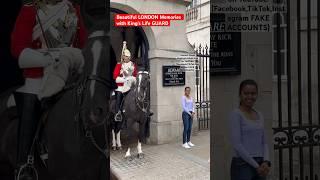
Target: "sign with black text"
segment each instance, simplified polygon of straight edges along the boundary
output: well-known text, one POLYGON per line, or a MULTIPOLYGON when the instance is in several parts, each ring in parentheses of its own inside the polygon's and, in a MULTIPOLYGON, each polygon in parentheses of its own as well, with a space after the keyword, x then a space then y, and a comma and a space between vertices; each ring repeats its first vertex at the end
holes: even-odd
POLYGON ((225 17, 225 14, 215 14, 211 13, 211 23, 212 27, 210 37, 211 44, 210 49, 210 75, 239 75, 241 72, 241 32, 214 32, 214 28, 218 26, 219 22, 224 21, 225 17))
POLYGON ((163 82, 163 86, 181 86, 185 85, 185 73, 180 66, 163 66, 163 76, 162 74, 163 82))

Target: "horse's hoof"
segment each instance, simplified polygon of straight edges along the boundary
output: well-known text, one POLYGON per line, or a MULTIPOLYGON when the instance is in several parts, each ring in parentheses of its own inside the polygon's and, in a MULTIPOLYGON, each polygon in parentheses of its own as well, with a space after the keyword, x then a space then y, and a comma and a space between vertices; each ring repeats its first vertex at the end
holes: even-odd
POLYGON ((112 146, 112 150, 115 151, 117 150, 117 147, 116 146, 112 146))
POLYGON ((133 157, 131 156, 127 156, 126 155, 125 160, 130 161, 134 160, 133 159, 133 157))
POLYGON ((121 146, 117 146, 116 149, 117 150, 122 150, 122 147, 121 146))
POLYGON ((138 153, 137 155, 138 159, 143 159, 144 158, 144 154, 142 153, 138 153))

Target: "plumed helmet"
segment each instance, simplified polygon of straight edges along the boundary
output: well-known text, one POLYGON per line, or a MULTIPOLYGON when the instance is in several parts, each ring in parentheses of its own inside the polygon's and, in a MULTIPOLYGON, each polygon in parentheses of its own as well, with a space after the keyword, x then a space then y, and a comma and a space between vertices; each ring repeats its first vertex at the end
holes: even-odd
POLYGON ((124 49, 123 55, 126 56, 131 57, 131 54, 129 50, 128 49, 124 49))
POLYGON ((122 63, 124 59, 123 58, 124 56, 131 57, 131 53, 130 52, 127 48, 127 44, 126 41, 123 41, 123 46, 121 56, 121 63, 122 63))

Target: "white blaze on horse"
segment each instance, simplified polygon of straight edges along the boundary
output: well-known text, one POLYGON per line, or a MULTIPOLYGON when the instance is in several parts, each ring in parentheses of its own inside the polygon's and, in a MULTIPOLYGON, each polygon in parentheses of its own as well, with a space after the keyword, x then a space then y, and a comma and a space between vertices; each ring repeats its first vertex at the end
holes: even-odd
MULTIPOLYGON (((138 123, 138 134, 137 138, 138 144, 137 143, 138 158, 143 158, 144 156, 142 148, 141 142, 145 142, 146 138, 148 137, 149 127, 149 116, 151 115, 149 111, 149 107, 150 103, 148 97, 149 85, 150 77, 148 71, 139 71, 135 81, 136 83, 132 86, 130 90, 123 100, 123 109, 122 107, 123 112, 121 116, 117 122, 114 117, 115 115, 115 99, 111 100, 110 105, 111 110, 112 114, 109 119, 110 119, 112 127, 112 150, 122 149, 120 133, 123 128, 127 126, 128 130, 134 130, 134 125, 138 123)), ((132 159, 131 152, 129 147, 126 153, 125 158, 132 159)))

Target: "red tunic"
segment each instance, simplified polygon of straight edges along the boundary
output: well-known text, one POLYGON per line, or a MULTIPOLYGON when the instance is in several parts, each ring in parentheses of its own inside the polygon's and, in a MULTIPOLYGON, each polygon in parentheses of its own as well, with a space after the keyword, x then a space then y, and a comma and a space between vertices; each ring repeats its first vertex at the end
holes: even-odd
MULTIPOLYGON (((124 75, 120 74, 121 68, 122 63, 121 65, 121 63, 117 63, 114 70, 113 74, 113 78, 115 81, 117 77, 121 77, 124 75)), ((135 77, 137 76, 137 67, 135 63, 133 63, 134 65, 134 70, 132 75, 135 77)), ((123 83, 117 83, 117 86, 122 86, 125 84, 123 83)))
MULTIPOLYGON (((32 5, 23 5, 18 16, 16 20, 15 26, 11 35, 11 52, 14 57, 18 59, 20 54, 25 48, 40 49, 42 45, 42 43, 39 38, 35 40, 32 39, 33 29, 36 24, 36 8, 32 5)), ((73 46, 79 48, 83 48, 84 45, 87 39, 87 32, 85 28, 84 24, 80 15, 80 8, 78 5, 74 5, 78 18, 78 28, 76 37, 73 43, 73 46)), ((43 76, 43 68, 42 67, 38 68, 27 68, 23 70, 24 78, 38 78, 43 76)))

